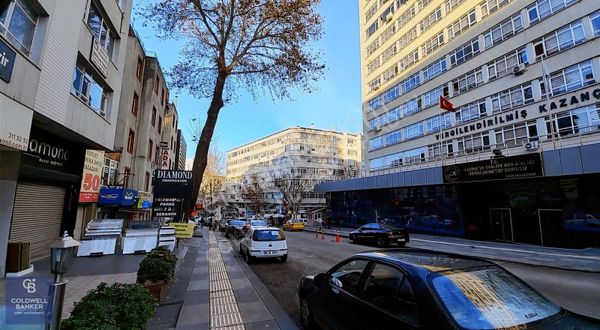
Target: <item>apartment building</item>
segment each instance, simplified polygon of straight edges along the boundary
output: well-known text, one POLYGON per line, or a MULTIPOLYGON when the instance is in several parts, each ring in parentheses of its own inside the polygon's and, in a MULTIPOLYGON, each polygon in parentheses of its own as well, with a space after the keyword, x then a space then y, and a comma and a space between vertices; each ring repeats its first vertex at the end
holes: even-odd
POLYGON ((176 169, 181 170, 185 170, 186 162, 187 148, 187 144, 181 129, 177 129, 177 141, 175 157, 176 169))
POLYGON ((78 196, 86 149, 112 150, 114 143, 117 118, 132 1, 96 0, 84 1, 45 0, 11 0, 0 4, 0 269, 0 275, 5 276, 8 240, 31 242, 30 255, 33 261, 49 256, 48 245, 65 230, 72 233, 80 218, 77 214, 82 211, 78 204, 78 196))
POLYGON ((597 241, 600 210, 597 203, 600 166, 592 160, 600 155, 600 38, 600 2, 592 0, 492 0, 476 1, 454 0, 359 0, 365 168, 369 174, 364 178, 320 185, 317 190, 333 192, 331 214, 352 226, 379 218, 416 231, 555 246, 587 246, 597 241), (441 95, 453 104, 453 111, 442 110, 439 105, 441 95))
POLYGON ((229 204, 248 209, 249 200, 243 196, 243 187, 251 182, 251 177, 256 174, 259 179, 261 186, 265 193, 264 198, 264 212, 282 212, 286 210, 282 195, 273 186, 273 179, 291 175, 311 182, 311 188, 305 194, 300 211, 302 215, 308 210, 321 207, 325 205, 324 195, 313 193, 312 186, 320 182, 357 175, 360 167, 361 151, 361 140, 360 135, 313 128, 299 127, 293 127, 275 133, 231 150, 226 153, 226 190, 229 204))
POLYGON ((178 169, 178 165, 176 161, 176 154, 179 149, 178 144, 178 135, 179 119, 175 103, 168 103, 165 112, 164 126, 162 134, 161 161, 161 169, 178 169))

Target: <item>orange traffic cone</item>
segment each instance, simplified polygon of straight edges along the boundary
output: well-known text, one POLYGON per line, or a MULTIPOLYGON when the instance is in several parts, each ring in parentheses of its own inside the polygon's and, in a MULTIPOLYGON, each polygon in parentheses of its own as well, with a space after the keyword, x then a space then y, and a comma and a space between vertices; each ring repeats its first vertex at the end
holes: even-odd
POLYGON ((339 234, 339 230, 336 230, 336 234, 335 241, 336 243, 340 243, 341 241, 340 235, 339 234))

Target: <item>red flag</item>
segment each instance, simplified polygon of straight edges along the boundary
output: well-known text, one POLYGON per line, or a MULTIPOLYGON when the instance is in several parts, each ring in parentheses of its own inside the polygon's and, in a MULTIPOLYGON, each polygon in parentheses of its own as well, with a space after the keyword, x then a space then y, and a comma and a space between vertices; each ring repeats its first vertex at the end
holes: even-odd
POLYGON ((439 101, 439 105, 441 109, 452 112, 454 112, 457 110, 453 107, 455 106, 446 98, 440 95, 439 101))

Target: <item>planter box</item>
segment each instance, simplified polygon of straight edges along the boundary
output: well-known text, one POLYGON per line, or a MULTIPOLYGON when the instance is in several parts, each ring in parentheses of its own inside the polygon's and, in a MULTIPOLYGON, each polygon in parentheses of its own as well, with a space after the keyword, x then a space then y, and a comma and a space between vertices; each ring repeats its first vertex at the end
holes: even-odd
POLYGON ((146 288, 155 298, 160 303, 161 301, 166 295, 171 285, 171 282, 163 283, 165 282, 154 283, 148 282, 144 284, 144 288, 146 288))

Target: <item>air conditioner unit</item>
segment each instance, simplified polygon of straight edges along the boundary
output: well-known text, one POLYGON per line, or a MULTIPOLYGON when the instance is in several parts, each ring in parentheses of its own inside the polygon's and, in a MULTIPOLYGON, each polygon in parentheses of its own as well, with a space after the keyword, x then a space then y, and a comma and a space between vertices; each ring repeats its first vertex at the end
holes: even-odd
POLYGON ((517 76, 519 76, 523 74, 527 71, 526 65, 521 63, 513 68, 513 74, 517 76))
POLYGON ((382 126, 381 125, 377 125, 374 130, 377 132, 381 131, 382 130, 382 126))
POLYGON ((374 92, 375 91, 379 89, 380 87, 381 86, 376 86, 374 87, 373 88, 374 92))
POLYGON ((532 141, 524 144, 524 149, 528 151, 530 151, 537 150, 539 146, 538 141, 532 141))

